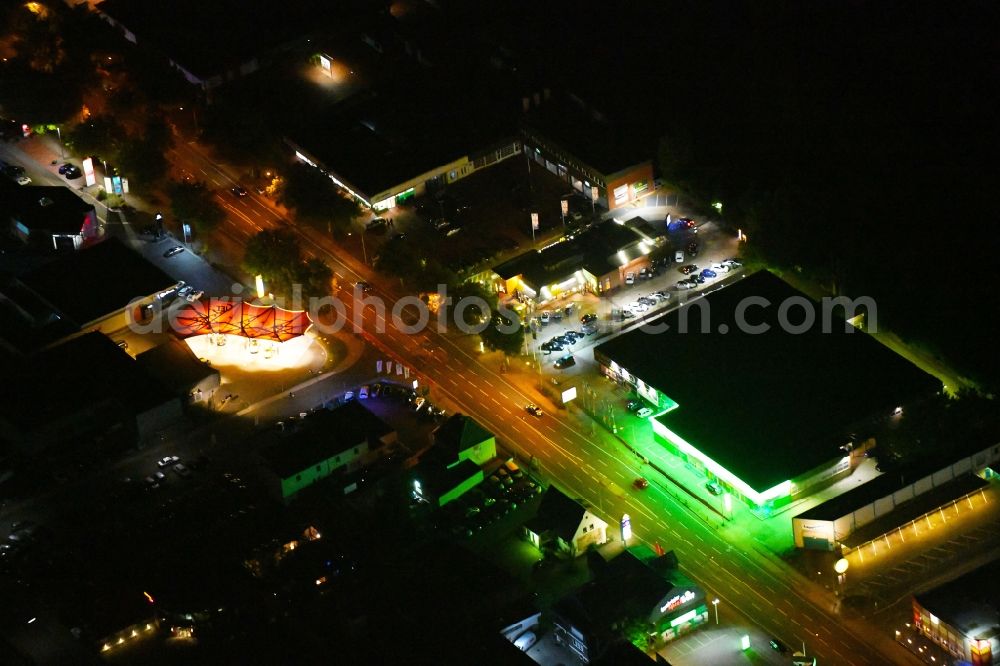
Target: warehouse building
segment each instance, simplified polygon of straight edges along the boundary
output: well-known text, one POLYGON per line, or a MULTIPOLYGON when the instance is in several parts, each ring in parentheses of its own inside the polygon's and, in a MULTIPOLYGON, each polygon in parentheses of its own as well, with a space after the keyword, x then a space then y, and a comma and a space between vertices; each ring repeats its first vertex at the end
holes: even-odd
POLYGON ((971 572, 924 593, 914 595, 912 602, 914 625, 920 632, 952 654, 959 662, 978 666, 994 666, 1000 663, 1000 562, 994 561, 971 572))
POLYGON ((813 301, 769 272, 761 271, 725 288, 693 300, 642 327, 596 347, 595 358, 609 378, 631 386, 660 413, 652 416, 653 431, 666 448, 718 483, 729 493, 763 514, 850 475, 873 442, 866 434, 875 423, 940 390, 941 383, 837 316, 831 304, 813 301))

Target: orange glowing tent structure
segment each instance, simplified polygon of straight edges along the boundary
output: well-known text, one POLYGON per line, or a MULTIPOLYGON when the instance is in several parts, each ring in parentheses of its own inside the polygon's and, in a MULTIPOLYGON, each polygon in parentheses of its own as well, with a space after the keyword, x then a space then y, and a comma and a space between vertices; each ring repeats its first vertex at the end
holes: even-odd
POLYGON ((174 331, 181 337, 210 334, 231 334, 253 339, 282 342, 303 335, 312 322, 307 312, 286 310, 275 305, 264 306, 247 303, 240 300, 211 299, 208 303, 200 301, 190 304, 173 314, 174 331))

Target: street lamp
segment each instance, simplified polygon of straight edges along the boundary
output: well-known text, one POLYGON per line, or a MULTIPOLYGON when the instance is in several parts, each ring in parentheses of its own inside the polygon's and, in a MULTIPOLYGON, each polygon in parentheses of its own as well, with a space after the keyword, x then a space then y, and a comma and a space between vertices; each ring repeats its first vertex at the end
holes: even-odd
POLYGON ((712 601, 712 605, 713 605, 715 612, 715 616, 717 626, 719 623, 718 609, 718 605, 720 600, 718 598, 714 598, 712 601))
POLYGON ((57 135, 59 140, 60 150, 61 159, 65 160, 64 145, 61 136, 61 128, 58 126, 56 126, 57 135))

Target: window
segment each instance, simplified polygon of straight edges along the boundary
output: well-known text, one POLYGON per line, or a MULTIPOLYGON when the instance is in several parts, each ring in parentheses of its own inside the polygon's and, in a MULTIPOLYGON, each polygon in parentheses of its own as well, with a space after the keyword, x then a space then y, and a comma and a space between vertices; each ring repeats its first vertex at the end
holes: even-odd
POLYGON ((614 197, 616 203, 622 203, 626 201, 628 197, 628 185, 622 185, 615 188, 613 193, 614 197))

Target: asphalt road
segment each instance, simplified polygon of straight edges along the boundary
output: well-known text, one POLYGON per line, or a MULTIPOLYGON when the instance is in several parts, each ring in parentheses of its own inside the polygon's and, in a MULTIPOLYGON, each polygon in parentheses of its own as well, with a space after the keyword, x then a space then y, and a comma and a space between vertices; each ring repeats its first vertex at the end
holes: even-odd
MULTIPOLYGON (((810 652, 827 664, 868 664, 907 663, 911 657, 877 629, 845 618, 832 610, 836 601, 823 591, 794 579, 781 565, 748 544, 731 544, 656 486, 658 482, 650 473, 641 474, 639 462, 616 440, 577 410, 557 417, 549 413, 540 419, 527 415, 522 406, 539 399, 482 363, 476 354, 467 348, 467 338, 438 333, 432 326, 416 336, 399 333, 371 308, 364 308, 365 331, 384 327, 385 332, 366 336, 381 351, 416 368, 422 380, 494 431, 504 447, 525 458, 536 457, 542 473, 573 495, 584 498, 615 524, 624 512, 632 516, 635 538, 675 550, 686 573, 717 593, 724 604, 731 604, 788 645, 806 644, 810 652), (640 474, 654 481, 646 491, 632 490, 631 483, 640 474)), ((390 305, 396 299, 385 290, 384 281, 354 259, 337 255, 339 250, 322 235, 290 224, 265 201, 253 194, 237 198, 227 191, 237 181, 194 145, 179 143, 169 154, 175 165, 218 188, 229 218, 221 229, 236 248, 260 229, 287 226, 298 233, 307 252, 328 262, 342 283, 365 278, 390 305)))

